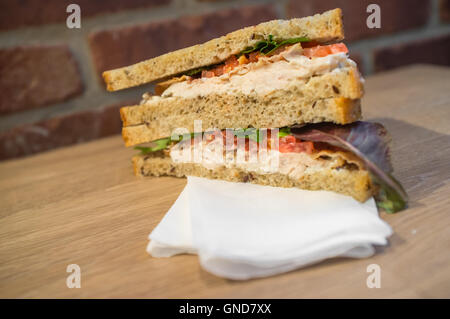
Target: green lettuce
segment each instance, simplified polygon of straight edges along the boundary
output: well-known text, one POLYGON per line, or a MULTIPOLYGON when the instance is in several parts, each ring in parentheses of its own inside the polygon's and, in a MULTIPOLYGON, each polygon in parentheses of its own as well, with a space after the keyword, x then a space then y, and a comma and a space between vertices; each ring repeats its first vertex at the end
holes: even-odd
POLYGON ((204 70, 208 70, 210 68, 208 67, 201 67, 199 68, 193 69, 189 71, 188 71, 185 73, 184 74, 188 76, 194 76, 200 73, 204 70))
POLYGON ((249 47, 242 51, 241 51, 240 55, 245 54, 251 53, 257 51, 264 55, 267 55, 273 52, 280 47, 287 44, 293 44, 301 42, 307 42, 311 40, 307 39, 309 38, 303 37, 292 38, 280 41, 273 40, 273 35, 269 35, 269 38, 266 40, 262 40, 257 42, 253 47, 249 47))
MULTIPOLYGON (((238 137, 243 137, 259 142, 261 134, 259 129, 253 128, 246 128, 248 129, 244 129, 234 130, 234 135, 238 137)), ((283 127, 285 128, 280 128, 278 132, 278 137, 283 137, 291 134, 290 128, 288 127, 283 127)))
POLYGON ((136 146, 135 148, 136 150, 140 150, 141 154, 144 155, 161 150, 165 149, 171 142, 171 138, 169 137, 165 138, 164 138, 156 140, 152 142, 156 146, 150 147, 136 146))
POLYGON ((279 130, 278 137, 284 137, 290 135, 291 135, 291 131, 289 127, 283 127, 285 128, 280 128, 279 130))
MULTIPOLYGON (((139 150, 141 155, 145 155, 150 153, 159 151, 167 148, 170 144, 175 143, 181 139, 172 139, 171 137, 167 137, 165 138, 160 139, 150 142, 156 146, 149 147, 139 146, 134 147, 134 149, 139 150)), ((194 137, 194 133, 190 133, 182 135, 182 139, 192 138, 194 137)))

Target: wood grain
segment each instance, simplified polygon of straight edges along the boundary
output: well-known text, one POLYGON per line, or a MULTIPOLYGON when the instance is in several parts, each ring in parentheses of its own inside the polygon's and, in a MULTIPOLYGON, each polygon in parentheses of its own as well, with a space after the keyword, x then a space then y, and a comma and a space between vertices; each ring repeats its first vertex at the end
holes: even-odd
POLYGON ((431 66, 415 66, 374 76, 367 80, 363 111, 366 119, 379 121, 389 129, 394 140, 392 155, 396 175, 405 186, 410 196, 410 209, 394 215, 381 215, 395 230, 388 246, 369 259, 355 260, 340 258, 278 276, 243 282, 236 282, 213 276, 201 269, 196 256, 184 255, 166 259, 151 258, 145 251, 148 235, 175 200, 185 184, 185 180, 173 178, 156 178, 138 179, 133 176, 130 159, 134 151, 124 147, 120 137, 116 136, 23 159, 0 163, 0 298, 73 297, 178 297, 182 298, 241 297, 283 297, 292 298, 315 297, 382 297, 386 298, 409 297, 450 297, 450 69, 431 66), (372 263, 380 264, 382 272, 382 286, 379 290, 366 288, 366 266, 372 263), (82 277, 80 290, 66 288, 66 266, 73 263, 80 265, 82 277))

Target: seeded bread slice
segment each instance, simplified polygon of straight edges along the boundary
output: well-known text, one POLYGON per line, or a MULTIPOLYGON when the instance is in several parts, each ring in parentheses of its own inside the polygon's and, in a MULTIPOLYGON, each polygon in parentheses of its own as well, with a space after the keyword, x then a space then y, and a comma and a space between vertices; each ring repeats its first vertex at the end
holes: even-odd
POLYGON ((148 155, 136 155, 132 159, 135 174, 138 176, 174 176, 178 177, 191 176, 203 177, 213 179, 219 179, 234 182, 249 182, 257 184, 281 187, 296 187, 309 190, 327 190, 351 196, 362 203, 375 194, 376 190, 370 179, 368 171, 361 169, 353 169, 345 167, 337 169, 324 169, 311 171, 305 174, 299 179, 294 179, 287 175, 278 173, 260 174, 249 172, 239 168, 228 168, 224 166, 220 166, 214 169, 209 169, 197 163, 174 163, 169 156, 165 156, 163 152, 157 152, 156 154, 148 155))
MULTIPOLYGON (((245 103, 233 105, 214 111, 214 106, 202 109, 202 114, 196 113, 195 109, 201 108, 203 104, 196 104, 191 100, 191 105, 185 105, 183 109, 191 112, 184 115, 172 115, 164 116, 167 111, 161 109, 151 113, 152 121, 148 124, 123 127, 122 134, 126 146, 131 146, 170 136, 176 128, 185 128, 190 132, 194 132, 194 120, 202 120, 202 131, 213 129, 240 128, 254 127, 259 128, 269 128, 289 126, 296 124, 327 122, 333 122, 339 124, 345 124, 353 122, 361 118, 360 100, 351 100, 343 98, 331 98, 302 103, 279 103, 261 108, 259 103, 249 100, 245 103), (226 111, 231 108, 239 111, 226 111)), ((217 97, 216 102, 226 106, 226 101, 235 97, 229 96, 221 96, 221 100, 217 97)), ((177 107, 169 107, 173 109, 177 107)))
POLYGON ((277 40, 299 37, 306 37, 319 43, 326 43, 340 41, 344 38, 341 8, 339 8, 309 17, 286 20, 275 20, 244 28, 207 42, 168 53, 133 65, 103 72, 103 77, 109 91, 113 91, 136 86, 191 70, 200 67, 219 63, 249 47, 253 46, 259 41, 268 38, 270 34, 277 40))
POLYGON ((124 126, 122 130, 122 134, 126 147, 170 136, 175 128, 186 128, 192 133, 194 129, 194 120, 202 120, 203 131, 210 128, 222 129, 231 128, 268 128, 290 126, 296 124, 300 124, 324 122, 333 122, 339 124, 346 124, 359 120, 361 116, 361 110, 359 98, 363 95, 363 89, 358 72, 355 68, 345 68, 338 72, 331 72, 321 76, 313 77, 306 83, 294 84, 284 90, 276 90, 266 95, 253 94, 249 95, 240 94, 236 95, 220 94, 209 95, 190 99, 176 98, 165 98, 148 102, 148 104, 121 108, 121 115, 124 126))

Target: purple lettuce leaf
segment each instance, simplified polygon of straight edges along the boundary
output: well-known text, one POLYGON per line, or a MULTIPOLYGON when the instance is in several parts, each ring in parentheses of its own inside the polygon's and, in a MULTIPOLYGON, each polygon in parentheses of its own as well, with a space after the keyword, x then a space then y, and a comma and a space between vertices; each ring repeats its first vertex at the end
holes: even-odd
POLYGON ((311 124, 298 128, 292 128, 291 131, 294 136, 299 139, 317 142, 322 142, 350 151, 361 159, 371 174, 372 181, 380 186, 380 191, 376 196, 377 204, 388 212, 393 213, 404 208, 408 199, 406 192, 401 185, 390 173, 392 169, 390 162, 390 153, 389 144, 391 139, 386 129, 380 123, 364 122, 360 121, 345 125, 339 125, 328 123, 311 124))

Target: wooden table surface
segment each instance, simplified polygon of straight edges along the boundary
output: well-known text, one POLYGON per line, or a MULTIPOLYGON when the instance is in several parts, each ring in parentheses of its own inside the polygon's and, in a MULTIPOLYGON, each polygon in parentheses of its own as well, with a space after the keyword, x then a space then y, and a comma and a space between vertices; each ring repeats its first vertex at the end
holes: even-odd
POLYGON ((57 297, 126 297, 232 298, 374 297, 450 297, 450 69, 436 66, 415 66, 370 77, 366 83, 366 94, 363 100, 363 112, 365 119, 379 121, 387 127, 393 137, 394 143, 392 152, 395 175, 402 182, 410 196, 410 208, 395 215, 380 214, 391 225, 395 233, 390 239, 390 244, 371 258, 359 260, 339 258, 285 274, 262 279, 238 282, 216 277, 201 269, 196 256, 186 255, 163 259, 152 258, 146 253, 147 237, 173 203, 186 183, 185 179, 167 178, 139 179, 133 176, 130 158, 135 151, 124 147, 120 137, 116 136, 27 158, 0 163, 0 297, 57 297), (381 288, 368 289, 366 285, 366 267, 373 262, 381 266, 381 288), (78 264, 81 269, 81 289, 69 289, 66 285, 68 264, 78 264))

